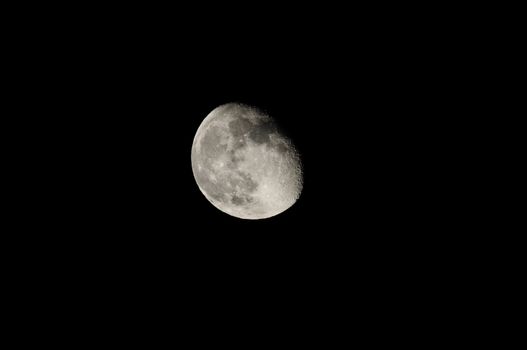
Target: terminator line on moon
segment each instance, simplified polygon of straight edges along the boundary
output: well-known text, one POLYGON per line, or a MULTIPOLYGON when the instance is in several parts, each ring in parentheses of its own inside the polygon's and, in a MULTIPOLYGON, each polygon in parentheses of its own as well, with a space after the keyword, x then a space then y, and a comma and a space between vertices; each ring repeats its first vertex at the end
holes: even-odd
POLYGON ((290 208, 298 199, 302 190, 303 178, 300 157, 291 140, 284 135, 270 116, 253 107, 235 103, 229 103, 216 108, 203 120, 195 135, 191 152, 191 160, 194 177, 202 193, 216 208, 230 215, 244 219, 261 219, 274 216, 290 208))

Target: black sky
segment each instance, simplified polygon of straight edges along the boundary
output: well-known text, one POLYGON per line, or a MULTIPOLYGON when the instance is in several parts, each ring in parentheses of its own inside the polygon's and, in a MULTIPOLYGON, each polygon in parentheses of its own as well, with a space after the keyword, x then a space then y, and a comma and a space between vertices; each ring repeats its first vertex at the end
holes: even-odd
POLYGON ((41 100, 32 102, 49 117, 35 122, 49 131, 45 137, 52 150, 35 150, 46 159, 38 170, 51 180, 42 180, 47 195, 40 197, 46 212, 36 221, 52 230, 50 235, 35 237, 35 245, 47 246, 51 256, 67 276, 90 276, 94 286, 113 286, 122 301, 130 287, 149 295, 154 305, 173 308, 167 301, 178 293, 183 301, 198 300, 199 308, 224 308, 223 300, 259 298, 259 292, 270 296, 259 306, 272 308, 273 297, 308 318, 305 304, 316 298, 315 313, 325 302, 330 308, 341 307, 351 292, 356 300, 381 306, 387 297, 397 298, 398 286, 411 286, 435 269, 432 259, 442 242, 440 217, 446 209, 433 201, 442 185, 431 177, 442 170, 427 162, 436 150, 431 146, 441 109, 437 90, 429 87, 441 73, 441 66, 428 60, 430 36, 398 26, 396 22, 343 14, 323 27, 306 15, 293 22, 247 21, 220 21, 203 28, 202 22, 183 23, 166 14, 160 17, 114 15, 95 24, 89 17, 80 22, 77 17, 48 34, 35 33, 35 53, 41 58, 31 72, 36 91, 45 91, 41 100), (195 132, 206 115, 218 105, 237 101, 265 109, 288 131, 300 151, 304 167, 304 188, 298 203, 283 213, 270 219, 253 221, 234 218, 213 207, 200 192, 191 172, 190 152, 195 132))
POLYGON ((406 251, 425 208, 419 207, 420 195, 414 188, 421 180, 419 162, 424 155, 414 141, 424 135, 415 135, 416 111, 422 102, 419 88, 405 70, 406 62, 398 63, 383 50, 370 51, 369 44, 355 45, 343 37, 335 44, 321 49, 322 42, 306 39, 293 49, 288 42, 259 44, 257 40, 230 38, 223 41, 199 42, 201 48, 194 51, 194 46, 167 45, 170 35, 155 39, 131 40, 123 46, 93 49, 93 58, 82 57, 69 62, 71 74, 67 79, 80 89, 67 92, 69 111, 75 131, 69 135, 81 148, 70 155, 77 165, 71 199, 81 206, 73 210, 72 226, 98 232, 93 248, 107 245, 131 258, 136 254, 172 259, 172 250, 180 251, 183 256, 213 266, 234 255, 239 263, 238 268, 251 268, 244 261, 278 267, 287 260, 303 261, 306 265, 323 263, 319 260, 370 258, 370 253, 377 262, 397 259, 397 250, 406 251), (231 217, 214 208, 199 191, 191 172, 190 153, 193 137, 203 118, 218 105, 230 102, 242 102, 264 109, 278 120, 293 138, 302 155, 305 180, 301 198, 290 210, 268 220, 246 221, 231 217))

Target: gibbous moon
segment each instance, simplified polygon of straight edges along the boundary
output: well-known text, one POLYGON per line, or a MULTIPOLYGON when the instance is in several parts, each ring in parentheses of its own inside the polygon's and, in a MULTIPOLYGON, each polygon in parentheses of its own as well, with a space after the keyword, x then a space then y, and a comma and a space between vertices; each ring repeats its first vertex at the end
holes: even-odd
POLYGON ((230 215, 244 219, 260 219, 272 217, 290 208, 298 199, 302 190, 303 178, 300 157, 291 140, 284 135, 270 116, 253 107, 235 103, 229 103, 216 108, 203 120, 195 135, 191 152, 191 160, 194 177, 202 193, 218 209, 230 215))

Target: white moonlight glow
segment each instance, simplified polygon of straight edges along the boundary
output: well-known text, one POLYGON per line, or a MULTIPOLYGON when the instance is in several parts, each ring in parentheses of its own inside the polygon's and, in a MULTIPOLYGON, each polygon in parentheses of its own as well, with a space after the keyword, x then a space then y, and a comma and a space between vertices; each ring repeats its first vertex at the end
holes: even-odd
POLYGON ((228 214, 242 219, 260 219, 274 216, 286 210, 294 204, 299 197, 302 190, 302 171, 300 158, 292 142, 280 131, 272 118, 256 109, 245 105, 230 103, 216 108, 206 117, 196 132, 191 153, 192 169, 197 183, 202 193, 215 207, 228 214))

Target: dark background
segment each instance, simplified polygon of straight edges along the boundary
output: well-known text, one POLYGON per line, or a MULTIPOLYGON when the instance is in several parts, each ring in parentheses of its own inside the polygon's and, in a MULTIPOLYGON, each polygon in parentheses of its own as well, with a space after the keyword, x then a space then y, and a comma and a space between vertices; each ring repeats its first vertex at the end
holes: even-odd
POLYGON ((316 314, 351 308, 367 317, 413 303, 441 287, 429 278, 444 262, 436 258, 444 245, 452 242, 441 218, 450 214, 440 200, 442 168, 430 160, 438 156, 436 140, 444 120, 443 107, 451 92, 444 85, 448 59, 437 49, 435 33, 417 21, 409 23, 378 10, 355 15, 343 14, 320 24, 315 9, 308 15, 286 12, 282 18, 259 16, 237 16, 232 21, 204 18, 188 23, 168 12, 100 12, 96 16, 74 15, 46 23, 46 31, 30 31, 30 52, 22 57, 30 87, 39 96, 30 107, 42 112, 31 124, 46 146, 35 150, 37 195, 32 205, 42 213, 31 222, 49 233, 27 238, 42 255, 44 284, 64 283, 68 288, 63 298, 81 298, 92 308, 108 306, 125 314, 163 308, 172 312, 191 307, 190 320, 207 311, 222 316, 241 306, 250 314, 286 314, 315 322, 316 314), (304 167, 304 189, 298 202, 284 213, 266 220, 241 220, 220 212, 205 199, 192 177, 190 154, 193 138, 201 122, 212 109, 227 102, 240 102, 257 106, 276 118, 292 137, 301 154, 304 167))

